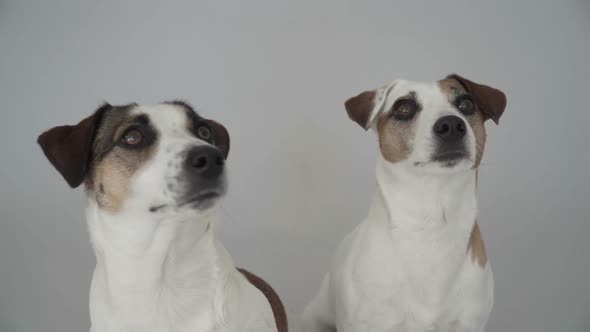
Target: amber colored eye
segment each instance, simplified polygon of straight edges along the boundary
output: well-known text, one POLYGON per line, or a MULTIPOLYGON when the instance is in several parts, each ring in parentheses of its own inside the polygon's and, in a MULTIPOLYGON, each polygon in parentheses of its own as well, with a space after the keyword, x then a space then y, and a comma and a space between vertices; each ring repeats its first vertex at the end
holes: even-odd
POLYGON ((127 131, 124 136, 123 135, 122 141, 125 145, 134 146, 140 144, 143 140, 143 136, 141 132, 139 130, 135 129, 130 129, 132 130, 127 131))
POLYGON ((475 109, 475 106, 473 102, 469 99, 462 99, 464 100, 460 101, 457 107, 462 113, 466 115, 470 115, 474 113, 475 109))
POLYGON ((211 132, 209 128, 206 126, 202 125, 197 128, 197 134, 201 139, 206 140, 208 141, 211 137, 211 132))

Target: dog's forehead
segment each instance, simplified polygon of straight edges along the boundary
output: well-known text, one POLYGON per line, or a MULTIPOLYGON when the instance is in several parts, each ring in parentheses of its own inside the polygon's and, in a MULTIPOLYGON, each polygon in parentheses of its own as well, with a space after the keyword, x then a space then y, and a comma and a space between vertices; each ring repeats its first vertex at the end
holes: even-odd
POLYGON ((169 103, 160 103, 162 104, 150 105, 138 105, 130 112, 134 115, 140 115, 142 114, 147 115, 152 126, 156 128, 159 132, 164 134, 169 133, 177 133, 181 130, 186 130, 189 119, 188 112, 192 112, 181 105, 169 103))
POLYGON ((411 95, 418 99, 421 103, 438 102, 446 99, 440 85, 436 82, 420 82, 400 79, 396 81, 394 86, 388 97, 388 103, 393 104, 397 99, 411 95))

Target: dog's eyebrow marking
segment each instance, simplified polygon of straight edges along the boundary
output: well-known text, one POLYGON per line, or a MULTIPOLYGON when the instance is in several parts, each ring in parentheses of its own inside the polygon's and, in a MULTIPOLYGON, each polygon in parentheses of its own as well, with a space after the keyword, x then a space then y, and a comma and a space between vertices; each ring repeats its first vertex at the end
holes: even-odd
POLYGON ((182 100, 174 100, 170 101, 167 101, 163 103, 166 104, 180 106, 191 112, 195 112, 194 108, 187 102, 182 100))
POLYGON ((459 99, 466 98, 473 100, 472 99, 471 95, 469 93, 462 91, 458 89, 454 89, 453 92, 453 102, 456 103, 459 99))
POLYGON ((409 91, 408 93, 396 99, 396 101, 399 100, 411 100, 419 104, 418 101, 417 95, 415 91, 409 91))
POLYGON ((132 120, 132 122, 136 122, 142 124, 149 124, 149 119, 147 115, 145 114, 141 114, 132 120))
POLYGON ((422 110, 422 106, 419 100, 418 101, 417 93, 414 91, 409 91, 408 93, 396 99, 396 100, 392 106, 392 108, 396 105, 397 101, 404 100, 408 100, 414 103, 415 103, 416 107, 417 107, 417 111, 421 111, 422 110))

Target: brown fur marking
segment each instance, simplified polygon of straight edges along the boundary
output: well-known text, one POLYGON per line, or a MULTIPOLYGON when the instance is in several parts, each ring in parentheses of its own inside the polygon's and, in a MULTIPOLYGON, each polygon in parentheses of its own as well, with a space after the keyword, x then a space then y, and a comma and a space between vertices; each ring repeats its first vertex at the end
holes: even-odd
POLYGON ((155 142, 146 148, 135 150, 125 149, 117 144, 126 129, 134 122, 135 116, 130 116, 129 112, 133 105, 122 107, 116 107, 106 112, 97 133, 93 146, 93 153, 90 174, 87 179, 89 191, 99 187, 101 190, 95 190, 96 200, 100 207, 108 211, 115 213, 121 209, 129 192, 130 182, 133 174, 152 158, 155 151, 155 142))
POLYGON ((413 119, 409 121, 402 122, 392 118, 389 112, 384 112, 379 117, 377 124, 377 128, 379 141, 380 150, 383 158, 392 163, 398 162, 406 159, 411 152, 411 141, 413 140, 415 133, 415 125, 416 121, 413 119))
POLYGON ((83 183, 87 175, 89 168, 93 138, 98 127, 103 113, 112 107, 109 104, 105 103, 92 114, 81 121, 76 125, 67 125, 55 127, 42 133, 38 138, 38 142, 42 149, 45 155, 51 163, 60 173, 66 181, 73 189, 83 183))
POLYGON ((191 105, 186 102, 178 101, 166 102, 170 104, 182 107, 186 113, 185 127, 200 139, 202 139, 198 134, 196 125, 202 122, 207 124, 211 132, 211 136, 208 142, 214 145, 224 153, 226 160, 228 156, 230 145, 230 138, 226 128, 221 124, 212 120, 203 118, 195 111, 191 105))
POLYGON ((349 99, 345 103, 345 107, 348 115, 350 119, 354 121, 358 124, 365 129, 368 129, 369 124, 368 122, 372 111, 375 105, 376 91, 366 91, 358 95, 349 99))
POLYGON ((477 222, 475 222, 471 233, 467 249, 470 253, 473 260, 475 262, 483 268, 486 264, 488 259, 483 239, 481 235, 479 227, 477 222))
POLYGON ((484 117, 484 120, 491 119, 498 125, 499 120, 505 110, 507 101, 505 95, 502 91, 486 85, 476 83, 460 76, 456 74, 452 74, 447 77, 447 79, 453 79, 459 82, 473 98, 476 105, 484 117))
MULTIPOLYGON (((485 118, 482 112, 478 109, 473 115, 465 116, 474 133, 476 141, 476 158, 474 168, 478 167, 482 159, 486 141, 486 132, 484 124, 485 118)), ((447 96, 450 103, 453 104, 456 97, 462 94, 466 94, 468 93, 458 80, 451 78, 446 78, 438 82, 441 89, 447 96)), ((477 105, 475 105, 476 109, 477 105)))
POLYGON ((239 271, 247 278, 249 282, 262 292, 269 302, 272 309, 277 327, 277 332, 288 332, 288 322, 286 312, 278 294, 272 289, 272 287, 261 278, 253 274, 246 270, 238 268, 239 271))

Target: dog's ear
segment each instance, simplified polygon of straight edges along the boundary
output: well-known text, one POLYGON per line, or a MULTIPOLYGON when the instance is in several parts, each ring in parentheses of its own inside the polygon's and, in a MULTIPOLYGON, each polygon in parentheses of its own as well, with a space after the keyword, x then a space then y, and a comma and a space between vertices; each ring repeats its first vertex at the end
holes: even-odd
POLYGON ((225 127, 219 123, 215 121, 207 119, 205 120, 208 124, 211 130, 214 140, 214 145, 224 153, 226 160, 229 152, 230 144, 230 139, 229 134, 225 127))
POLYGON ((505 109, 506 105, 506 99, 505 94, 501 91, 492 87, 476 83, 455 74, 453 74, 446 77, 457 80, 467 91, 474 99, 474 101, 486 119, 492 119, 497 125, 505 109))
POLYGON ((84 180, 87 174, 91 155, 92 143, 102 115, 111 106, 105 103, 90 116, 84 119, 74 126, 68 125, 55 127, 41 134, 38 138, 38 142, 47 158, 63 177, 72 188, 78 187, 84 180))
POLYGON ((371 127, 374 120, 381 111, 387 99, 387 96, 392 89, 396 82, 395 81, 387 85, 374 90, 364 92, 354 97, 349 98, 345 103, 345 107, 349 118, 358 124, 367 131, 371 127))

